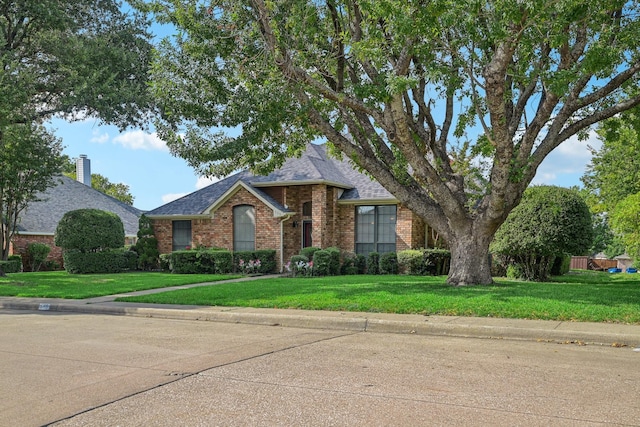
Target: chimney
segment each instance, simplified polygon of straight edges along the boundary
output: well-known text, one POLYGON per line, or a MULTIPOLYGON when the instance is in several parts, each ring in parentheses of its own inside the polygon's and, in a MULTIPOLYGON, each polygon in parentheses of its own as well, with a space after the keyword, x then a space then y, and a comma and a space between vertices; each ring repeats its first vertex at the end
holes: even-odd
POLYGON ((90 187, 91 187, 91 172, 90 161, 87 157, 87 155, 81 154, 76 162, 76 179, 80 182, 90 187))

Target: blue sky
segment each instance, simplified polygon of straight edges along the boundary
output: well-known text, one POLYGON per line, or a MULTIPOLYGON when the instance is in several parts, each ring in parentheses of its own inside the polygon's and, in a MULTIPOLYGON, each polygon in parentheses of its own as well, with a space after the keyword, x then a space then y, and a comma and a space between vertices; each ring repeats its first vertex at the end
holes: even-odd
MULTIPOLYGON (((55 118, 51 123, 51 127, 62 140, 65 154, 73 159, 85 153, 91 161, 91 171, 104 176, 114 183, 123 183, 129 186, 131 193, 134 197, 134 206, 143 210, 151 210, 177 198, 210 184, 211 180, 200 177, 181 159, 172 156, 164 143, 153 134, 134 129, 123 132, 112 126, 99 126, 97 120, 92 119, 71 123, 55 118)), ((547 184, 563 186, 581 186, 580 180, 591 157, 587 145, 600 148, 600 142, 594 137, 587 141, 568 140, 552 153, 538 169, 534 184, 547 184)))

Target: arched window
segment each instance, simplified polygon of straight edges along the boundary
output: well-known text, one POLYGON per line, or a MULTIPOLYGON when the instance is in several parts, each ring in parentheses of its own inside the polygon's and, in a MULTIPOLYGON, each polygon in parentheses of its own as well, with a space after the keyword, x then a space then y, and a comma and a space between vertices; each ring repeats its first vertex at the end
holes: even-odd
POLYGON ((234 238, 233 247, 234 251, 244 251, 255 250, 255 210, 253 206, 247 205, 241 205, 233 207, 233 232, 234 238))

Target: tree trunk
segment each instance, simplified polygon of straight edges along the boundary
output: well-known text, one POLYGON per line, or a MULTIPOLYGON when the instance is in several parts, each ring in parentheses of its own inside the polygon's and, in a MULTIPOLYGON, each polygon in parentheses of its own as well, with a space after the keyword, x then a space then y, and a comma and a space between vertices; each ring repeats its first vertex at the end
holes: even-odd
POLYGON ((489 247, 491 240, 491 236, 484 233, 480 233, 476 230, 467 234, 457 233, 451 237, 448 243, 451 251, 451 263, 447 283, 453 286, 489 285, 493 283, 491 272, 489 256, 489 247))

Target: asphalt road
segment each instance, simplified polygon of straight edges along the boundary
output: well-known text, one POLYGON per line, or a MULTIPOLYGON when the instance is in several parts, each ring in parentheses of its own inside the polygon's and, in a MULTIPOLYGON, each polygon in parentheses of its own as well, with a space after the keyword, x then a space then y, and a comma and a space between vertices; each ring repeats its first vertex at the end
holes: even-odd
POLYGON ((543 426, 640 425, 640 353, 633 348, 527 341, 345 331, 104 315, 0 310, 0 426, 34 426, 51 424, 60 426, 296 426, 538 425, 543 426))

